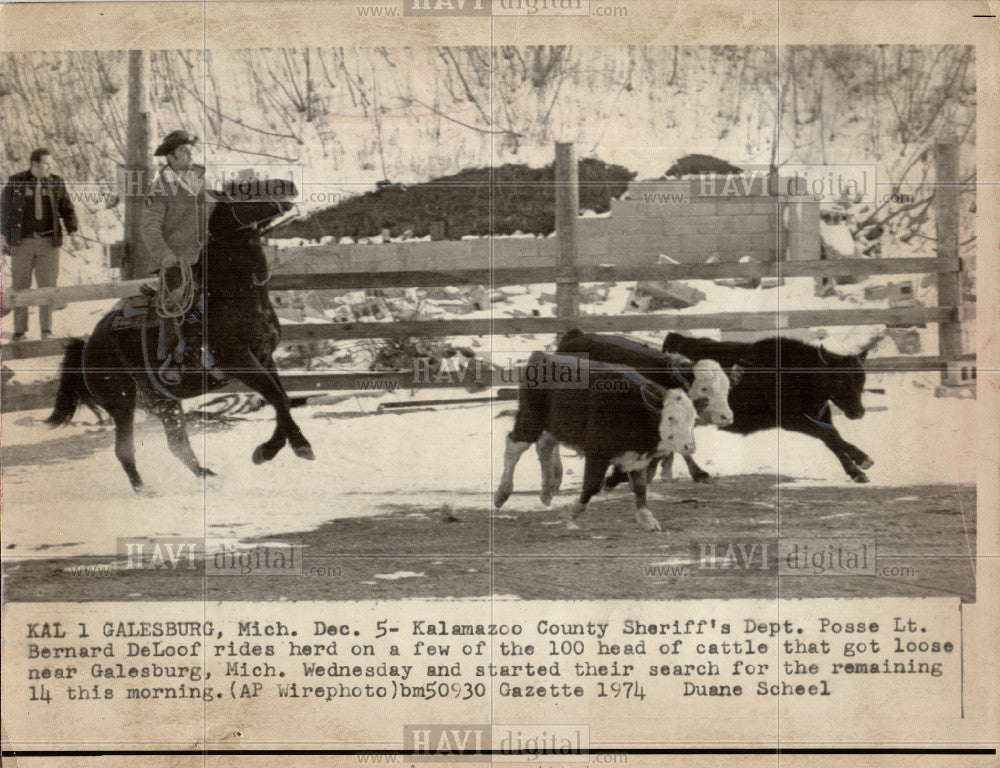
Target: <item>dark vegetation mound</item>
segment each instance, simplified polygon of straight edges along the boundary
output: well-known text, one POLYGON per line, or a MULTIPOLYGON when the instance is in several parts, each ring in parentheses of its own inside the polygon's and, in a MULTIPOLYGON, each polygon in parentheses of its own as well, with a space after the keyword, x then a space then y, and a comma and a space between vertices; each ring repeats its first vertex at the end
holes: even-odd
MULTIPOLYGON (((377 189, 280 226, 272 234, 277 238, 298 237, 315 240, 324 236, 360 238, 377 236, 386 228, 393 238, 408 232, 411 237, 423 237, 437 230, 435 237, 458 239, 465 235, 508 235, 520 231, 526 234, 546 235, 554 231, 554 165, 536 169, 523 165, 506 165, 495 168, 469 169, 424 183, 404 186, 381 181, 377 189)), ((635 174, 620 166, 593 159, 582 159, 578 164, 580 208, 602 213, 609 210, 611 200, 622 195, 635 174)))
POLYGON ((718 158, 702 154, 692 154, 683 157, 676 161, 665 173, 664 177, 680 177, 692 174, 742 174, 742 169, 718 158))

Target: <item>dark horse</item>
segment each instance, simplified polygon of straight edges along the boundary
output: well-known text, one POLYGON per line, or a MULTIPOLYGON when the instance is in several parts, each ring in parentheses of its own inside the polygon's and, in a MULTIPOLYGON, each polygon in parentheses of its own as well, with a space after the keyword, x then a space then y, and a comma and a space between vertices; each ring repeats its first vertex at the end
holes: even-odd
POLYGON ((252 460, 258 464, 272 459, 287 441, 299 458, 314 459, 312 448, 291 416, 289 399, 280 381, 272 356, 279 340, 277 319, 269 299, 265 283, 268 270, 259 229, 293 207, 285 199, 273 198, 217 202, 209 218, 207 244, 193 270, 194 281, 204 286, 201 319, 191 327, 188 336, 198 335, 215 364, 210 368, 190 367, 178 384, 164 385, 150 361, 150 350, 157 350, 159 330, 156 326, 141 328, 114 328, 118 309, 101 318, 87 342, 74 338, 65 352, 56 403, 46 423, 55 426, 69 422, 80 402, 92 407, 95 403, 108 411, 116 425, 115 452, 136 492, 145 489, 134 460, 133 425, 137 396, 140 392, 163 424, 171 452, 199 478, 215 474, 199 463, 188 439, 181 401, 225 385, 224 373, 235 377, 264 397, 276 410, 276 426, 273 435, 253 451, 252 460))

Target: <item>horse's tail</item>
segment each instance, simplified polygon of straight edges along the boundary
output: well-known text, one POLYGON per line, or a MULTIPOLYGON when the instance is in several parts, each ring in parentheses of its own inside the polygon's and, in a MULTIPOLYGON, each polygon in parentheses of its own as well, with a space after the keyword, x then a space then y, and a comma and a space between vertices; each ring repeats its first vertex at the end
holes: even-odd
POLYGON ((72 339, 67 348, 63 360, 58 390, 54 407, 52 413, 44 422, 54 427, 67 424, 72 418, 81 401, 93 409, 96 405, 86 388, 83 372, 83 354, 86 343, 80 339, 72 339))

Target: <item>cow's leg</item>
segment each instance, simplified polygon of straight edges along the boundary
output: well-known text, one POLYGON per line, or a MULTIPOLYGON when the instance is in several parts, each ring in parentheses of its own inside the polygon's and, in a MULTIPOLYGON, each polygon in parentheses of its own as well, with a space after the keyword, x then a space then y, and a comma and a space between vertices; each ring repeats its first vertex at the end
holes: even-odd
POLYGON ((504 453, 504 466, 498 487, 494 495, 494 506, 499 509, 510 496, 513 490, 513 481, 514 471, 520 458, 530 446, 532 442, 524 441, 516 441, 513 431, 506 437, 506 445, 504 453))
POLYGON ((603 484, 603 488, 609 490, 624 482, 630 481, 629 480, 628 474, 616 466, 612 468, 612 472, 607 477, 603 484))
POLYGON ((542 479, 540 498, 544 506, 550 506, 553 496, 557 493, 562 480, 562 466, 557 443, 547 431, 541 437, 536 444, 536 450, 538 454, 541 469, 542 479))
POLYGON ((691 455, 683 455, 685 462, 694 482, 701 483, 710 483, 712 478, 710 474, 703 470, 695 461, 691 455))
POLYGON ((635 517, 636 521, 644 530, 653 532, 662 530, 660 525, 647 507, 646 494, 646 483, 647 475, 645 469, 629 472, 636 508, 635 517))
POLYGON ((856 446, 844 440, 843 443, 844 448, 853 462, 857 465, 859 469, 864 470, 870 469, 874 464, 874 460, 856 446))
POLYGON ((669 453, 661 460, 661 478, 668 481, 673 479, 672 468, 674 453, 669 453))
POLYGON ((587 456, 585 462, 583 485, 579 500, 570 506, 568 516, 566 520, 567 529, 572 530, 580 529, 575 520, 584 512, 591 498, 599 492, 604 482, 605 475, 610 464, 610 459, 587 456))
POLYGON ((553 495, 557 494, 560 490, 563 479, 564 473, 563 465, 561 461, 561 456, 558 447, 558 443, 555 442, 552 453, 552 489, 553 495))
POLYGON ((643 473, 644 475, 645 484, 647 485, 652 482, 655 477, 656 473, 661 461, 661 458, 655 458, 650 461, 643 473))
POLYGON ((656 474, 661 462, 661 459, 653 459, 647 467, 645 473, 645 479, 647 487, 655 478, 656 474))
POLYGON ((153 399, 151 406, 163 425, 171 452, 194 474, 198 477, 215 476, 214 472, 200 464, 191 446, 187 432, 183 410, 179 401, 168 400, 165 396, 153 399))
POLYGON ((836 428, 829 420, 829 416, 825 415, 822 419, 807 419, 797 420, 787 427, 819 439, 835 455, 850 478, 857 483, 865 483, 869 482, 867 475, 857 465, 848 451, 849 444, 842 438, 836 428))

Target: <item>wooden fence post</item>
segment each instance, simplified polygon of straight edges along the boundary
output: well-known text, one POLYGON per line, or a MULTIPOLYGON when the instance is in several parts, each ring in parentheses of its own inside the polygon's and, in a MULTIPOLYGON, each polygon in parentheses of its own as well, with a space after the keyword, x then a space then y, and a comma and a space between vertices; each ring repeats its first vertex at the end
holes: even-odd
MULTIPOLYGON (((945 365, 960 358, 963 352, 962 327, 958 312, 961 302, 960 269, 958 231, 959 227, 958 214, 959 194, 958 144, 956 138, 950 137, 935 143, 936 187, 934 193, 934 206, 938 257, 946 259, 952 266, 946 271, 939 272, 937 276, 938 307, 955 307, 956 316, 953 320, 938 323, 938 355, 945 365)), ((943 384, 947 372, 942 372, 943 384)))
MULTIPOLYGON (((778 260, 797 261, 813 261, 821 259, 820 220, 819 204, 796 201, 789 201, 783 206, 787 212, 787 254, 779 254, 778 260)), ((782 228, 782 222, 778 221, 779 233, 782 228)))
POLYGON ((570 317, 579 314, 579 284, 575 276, 577 252, 577 225, 579 214, 578 170, 573 142, 557 142, 555 146, 555 221, 558 244, 558 258, 557 265, 560 271, 556 291, 556 317, 570 317))
POLYGON ((149 149, 149 117, 147 101, 145 52, 131 49, 128 54, 127 144, 122 189, 124 200, 124 236, 126 249, 122 266, 122 278, 127 279, 142 279, 149 275, 150 266, 148 253, 141 236, 140 226, 145 194, 150 180, 148 163, 149 149))

